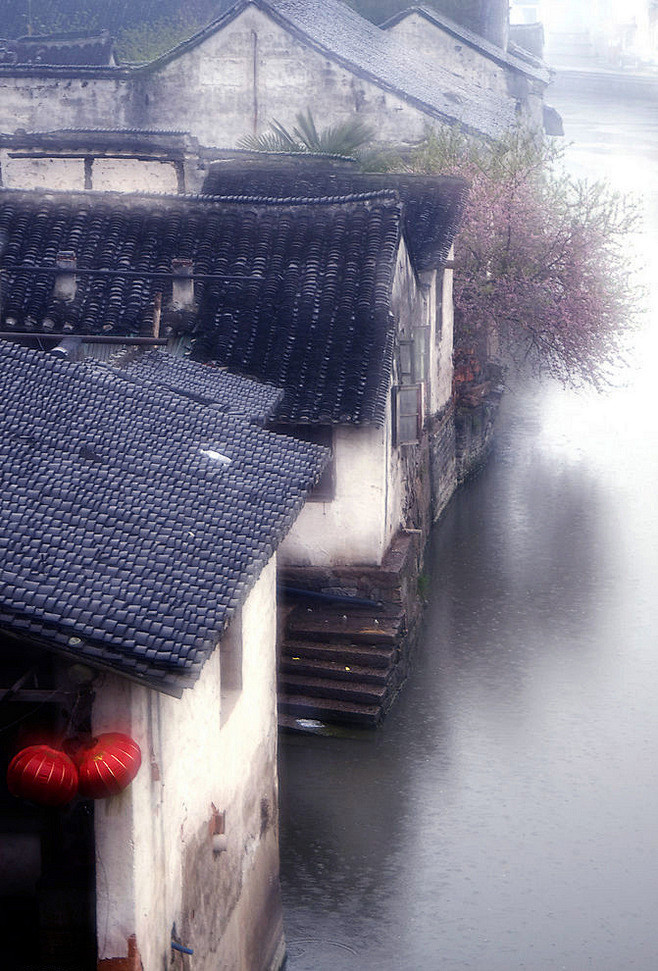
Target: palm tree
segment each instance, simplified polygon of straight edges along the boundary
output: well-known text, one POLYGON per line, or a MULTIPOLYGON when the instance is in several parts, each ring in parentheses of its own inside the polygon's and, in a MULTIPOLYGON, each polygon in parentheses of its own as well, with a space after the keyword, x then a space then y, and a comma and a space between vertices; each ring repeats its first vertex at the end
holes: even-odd
POLYGON ((270 130, 258 135, 244 136, 239 143, 240 147, 259 151, 332 154, 346 156, 358 156, 362 148, 372 140, 374 133, 372 129, 358 119, 350 119, 337 125, 324 128, 318 132, 311 110, 307 108, 306 112, 299 112, 296 116, 297 125, 290 131, 274 119, 270 124, 270 130))

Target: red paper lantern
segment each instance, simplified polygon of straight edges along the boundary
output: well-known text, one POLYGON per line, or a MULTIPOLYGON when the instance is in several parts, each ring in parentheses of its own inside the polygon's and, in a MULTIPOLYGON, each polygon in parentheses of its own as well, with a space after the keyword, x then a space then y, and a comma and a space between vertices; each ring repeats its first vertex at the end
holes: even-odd
POLYGON ((89 745, 77 748, 72 754, 78 767, 80 795, 87 798, 102 798, 119 793, 127 787, 136 776, 141 764, 141 751, 139 745, 129 736, 122 733, 105 733, 92 740, 89 745))
POLYGON ((62 806, 70 802, 76 794, 78 783, 78 773, 75 765, 65 752, 44 744, 40 744, 27 747, 19 752, 10 763, 7 774, 8 787, 12 795, 50 806, 62 806))

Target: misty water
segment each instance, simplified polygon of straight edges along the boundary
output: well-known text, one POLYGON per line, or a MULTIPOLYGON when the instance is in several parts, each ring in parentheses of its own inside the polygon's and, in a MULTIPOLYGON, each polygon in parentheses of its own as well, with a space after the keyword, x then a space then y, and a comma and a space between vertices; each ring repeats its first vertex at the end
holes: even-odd
MULTIPOLYGON (((456 495, 433 536, 430 554, 431 583, 424 635, 410 680, 380 731, 337 739, 288 735, 281 743, 282 875, 290 971, 475 969, 479 971, 652 970, 658 965, 658 482, 657 332, 656 293, 650 290, 641 329, 632 342, 629 366, 609 393, 567 391, 550 383, 524 385, 505 398, 496 451, 484 472, 456 495)), ((648 219, 635 244, 649 289, 655 277, 658 197, 652 185, 658 153, 658 83, 559 79, 552 100, 565 117, 571 168, 580 174, 607 175, 616 186, 639 193, 648 219)))

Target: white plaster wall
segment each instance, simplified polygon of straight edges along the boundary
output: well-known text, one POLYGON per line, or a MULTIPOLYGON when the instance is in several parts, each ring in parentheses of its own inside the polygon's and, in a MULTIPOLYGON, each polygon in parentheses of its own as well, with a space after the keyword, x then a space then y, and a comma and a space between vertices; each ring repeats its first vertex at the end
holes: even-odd
POLYGON ((414 327, 431 326, 427 289, 419 279, 414 270, 403 238, 400 242, 397 257, 391 297, 391 309, 398 322, 398 332, 401 337, 412 337, 414 327))
POLYGON ((187 130, 208 146, 234 147, 242 135, 266 129, 273 118, 289 126, 299 111, 310 107, 323 125, 330 125, 356 113, 374 129, 378 139, 403 145, 420 140, 430 116, 401 98, 356 75, 298 41, 260 10, 250 6, 236 19, 201 44, 162 67, 128 78, 91 77, 84 79, 40 76, 14 78, 0 75, 0 130, 12 132, 19 128, 36 131, 65 127, 137 127, 187 130))
MULTIPOLYGON (((102 156, 93 157, 93 152, 88 153, 92 157, 91 172, 91 188, 95 190, 178 193, 178 183, 175 163, 140 158, 110 158, 102 156)), ((34 189, 39 188, 68 191, 85 190, 85 164, 83 155, 73 158, 59 158, 55 156, 41 158, 13 157, 9 151, 5 150, 0 153, 0 161, 3 185, 10 188, 34 189)))
POLYGON ((93 160, 91 175, 92 189, 97 190, 105 190, 129 192, 134 191, 143 191, 175 194, 178 190, 178 182, 174 163, 143 159, 97 157, 93 160))
POLYGON ((414 50, 422 58, 434 64, 440 64, 458 76, 479 85, 483 90, 492 91, 504 98, 519 99, 522 106, 520 119, 535 127, 543 128, 543 96, 546 84, 511 67, 500 64, 456 38, 436 24, 431 23, 416 12, 389 28, 404 44, 414 50))
POLYGON ((325 126, 357 112, 364 122, 374 125, 378 139, 402 143, 422 138, 427 116, 403 100, 364 80, 297 40, 263 12, 251 7, 224 28, 153 76, 150 115, 155 124, 177 122, 184 98, 186 125, 204 144, 234 146, 239 138, 254 131, 263 131, 274 118, 287 125, 294 122, 296 113, 309 107, 325 126))
MULTIPOLYGON (((433 407, 435 413, 441 410, 448 402, 452 395, 453 367, 454 315, 453 287, 454 271, 446 268, 443 272, 442 286, 438 286, 438 274, 437 283, 441 305, 441 325, 437 350, 437 392, 433 407)), ((450 253, 450 260, 454 259, 454 246, 450 253)))
MULTIPOLYGON (((135 933, 144 971, 159 971, 169 964, 171 927, 174 921, 181 936, 187 929, 194 951, 194 971, 218 971, 223 968, 254 971, 242 950, 249 935, 249 922, 258 919, 238 900, 221 940, 194 928, 193 915, 183 912, 184 898, 189 900, 189 888, 184 887, 184 867, 187 851, 201 853, 209 882, 226 880, 226 868, 236 875, 234 882, 246 899, 259 889, 252 887, 259 862, 259 833, 255 831, 249 805, 276 791, 276 607, 275 594, 276 566, 274 556, 251 591, 242 611, 243 657, 243 691, 224 727, 220 728, 220 655, 217 649, 205 664, 199 681, 178 700, 108 675, 97 691, 93 730, 128 730, 142 747, 143 763, 136 780, 123 794, 96 802, 97 900, 99 958, 121 957, 127 953, 127 938, 135 933), (227 851, 215 858, 208 830, 212 804, 226 812, 227 851), (269 778, 254 778, 255 765, 270 765, 269 778), (240 933, 230 929, 238 922, 240 933)), ((266 858, 272 861, 271 880, 279 876, 276 827, 264 837, 266 858)), ((222 898, 217 893, 216 909, 221 912, 222 898)), ((257 880, 263 881, 262 867, 257 880)), ((212 893, 211 883, 204 892, 212 893)))
POLYGON ((69 191, 83 190, 85 186, 84 159, 39 158, 13 158, 5 151, 0 154, 0 161, 2 172, 2 181, 4 186, 10 188, 36 189, 41 188, 69 191))
POLYGON ((137 127, 132 118, 132 87, 128 81, 118 78, 81 78, 51 77, 39 74, 16 77, 0 74, 0 131, 13 132, 21 128, 27 131, 48 131, 59 128, 96 127, 137 127))
POLYGON ((387 510, 386 453, 389 437, 389 427, 365 426, 356 427, 335 426, 334 437, 335 489, 334 500, 326 502, 307 502, 290 532, 278 550, 281 563, 300 565, 379 564, 385 549, 387 510))
POLYGON ((412 13, 388 29, 402 42, 420 56, 449 70, 459 77, 467 79, 490 91, 494 91, 503 97, 507 95, 506 69, 502 66, 418 14, 412 13))

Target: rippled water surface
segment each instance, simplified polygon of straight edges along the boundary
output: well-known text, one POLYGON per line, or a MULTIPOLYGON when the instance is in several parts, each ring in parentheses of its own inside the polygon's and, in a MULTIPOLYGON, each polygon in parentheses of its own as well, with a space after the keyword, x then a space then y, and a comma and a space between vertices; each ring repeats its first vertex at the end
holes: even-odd
MULTIPOLYGON (((380 732, 341 739, 290 737, 281 743, 282 867, 290 971, 361 969, 514 971, 655 969, 658 965, 658 425, 655 297, 653 293, 630 369, 609 395, 568 392, 549 384, 522 388, 506 398, 497 452, 486 470, 454 499, 433 538, 431 600, 414 673, 380 732)), ((652 187, 658 150, 654 87, 628 85, 580 91, 564 81, 552 99, 567 121, 572 166, 641 191, 648 220, 638 246, 646 261, 645 279, 652 284, 656 261, 656 196, 652 187)))

